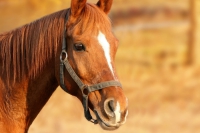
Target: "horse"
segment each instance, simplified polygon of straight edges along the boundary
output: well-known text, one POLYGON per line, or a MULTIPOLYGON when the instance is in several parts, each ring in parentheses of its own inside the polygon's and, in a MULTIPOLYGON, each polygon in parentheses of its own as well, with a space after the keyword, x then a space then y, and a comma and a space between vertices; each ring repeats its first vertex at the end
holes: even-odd
POLYGON ((42 18, 9 32, 4 33, 0 35, 0 121, 0 131, 3 133, 27 133, 30 126, 42 108, 59 85, 66 92, 78 98, 82 104, 84 109, 85 118, 95 124, 99 124, 104 130, 113 130, 118 128, 125 123, 128 112, 128 101, 124 93, 115 68, 114 61, 118 46, 118 41, 112 31, 111 21, 108 16, 113 0, 100 0, 95 4, 90 4, 83 0, 72 0, 70 8, 62 10, 42 18), (95 120, 90 114, 91 110, 94 114, 95 120))

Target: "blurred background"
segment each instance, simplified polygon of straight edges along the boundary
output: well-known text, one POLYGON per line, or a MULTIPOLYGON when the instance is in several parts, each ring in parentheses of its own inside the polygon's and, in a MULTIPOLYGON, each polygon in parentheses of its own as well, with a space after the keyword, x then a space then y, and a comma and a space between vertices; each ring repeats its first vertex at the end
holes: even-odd
MULTIPOLYGON (((116 65, 119 77, 123 85, 124 92, 127 96, 129 100, 129 114, 126 124, 121 127, 117 130, 112 132, 119 133, 200 133, 200 127, 200 58, 200 0, 114 0, 112 9, 109 15, 113 25, 113 30, 120 42, 120 45, 116 57, 116 65)), ((81 104, 75 97, 71 96, 58 88, 30 127, 29 133, 64 133, 68 132, 75 133, 108 133, 98 126, 86 121, 83 114, 83 109, 81 104)), ((71 0, 0 0, 0 33, 8 31, 40 18, 46 15, 62 9, 68 8, 71 0)), ((96 3, 96 0, 90 0, 87 2, 96 3)))

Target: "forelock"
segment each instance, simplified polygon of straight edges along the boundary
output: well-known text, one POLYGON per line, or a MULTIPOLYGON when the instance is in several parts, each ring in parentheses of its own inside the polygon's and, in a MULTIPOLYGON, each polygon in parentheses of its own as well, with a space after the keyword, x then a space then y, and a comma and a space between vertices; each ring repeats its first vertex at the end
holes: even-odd
POLYGON ((81 14, 76 20, 75 22, 72 22, 72 24, 68 26, 70 33, 75 32, 77 33, 75 34, 84 34, 82 33, 86 32, 91 34, 98 33, 99 30, 104 31, 106 32, 111 30, 111 23, 109 18, 104 12, 99 9, 96 5, 87 3, 81 14))

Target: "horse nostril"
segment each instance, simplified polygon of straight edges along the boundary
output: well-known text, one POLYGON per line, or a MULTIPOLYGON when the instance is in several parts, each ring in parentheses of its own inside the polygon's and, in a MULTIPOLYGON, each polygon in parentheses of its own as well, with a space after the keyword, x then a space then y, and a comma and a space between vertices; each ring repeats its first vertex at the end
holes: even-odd
POLYGON ((115 117, 115 113, 114 112, 116 108, 116 104, 114 100, 115 99, 107 99, 104 103, 104 109, 107 115, 111 117, 115 117))
POLYGON ((108 103, 108 106, 111 111, 114 112, 116 107, 114 100, 110 100, 108 103))

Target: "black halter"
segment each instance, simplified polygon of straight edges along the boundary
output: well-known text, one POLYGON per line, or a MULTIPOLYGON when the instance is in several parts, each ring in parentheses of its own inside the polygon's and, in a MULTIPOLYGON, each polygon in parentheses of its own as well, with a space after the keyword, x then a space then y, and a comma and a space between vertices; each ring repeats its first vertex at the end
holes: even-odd
MULTIPOLYGON (((102 89, 107 87, 114 86, 118 86, 122 88, 121 83, 117 81, 111 81, 103 82, 93 85, 90 86, 83 83, 77 75, 73 69, 68 61, 68 55, 66 51, 67 47, 66 40, 66 28, 64 29, 63 42, 62 47, 62 51, 60 55, 60 85, 63 90, 68 93, 68 91, 64 83, 64 65, 65 67, 72 78, 76 83, 80 89, 82 93, 83 99, 82 103, 84 108, 84 114, 87 120, 93 122, 91 123, 97 124, 98 122, 98 121, 93 119, 90 113, 88 106, 88 99, 89 93, 94 91, 102 89), (64 60, 63 58, 64 56, 64 60)), ((68 18, 68 12, 65 19, 65 25, 68 18)))

